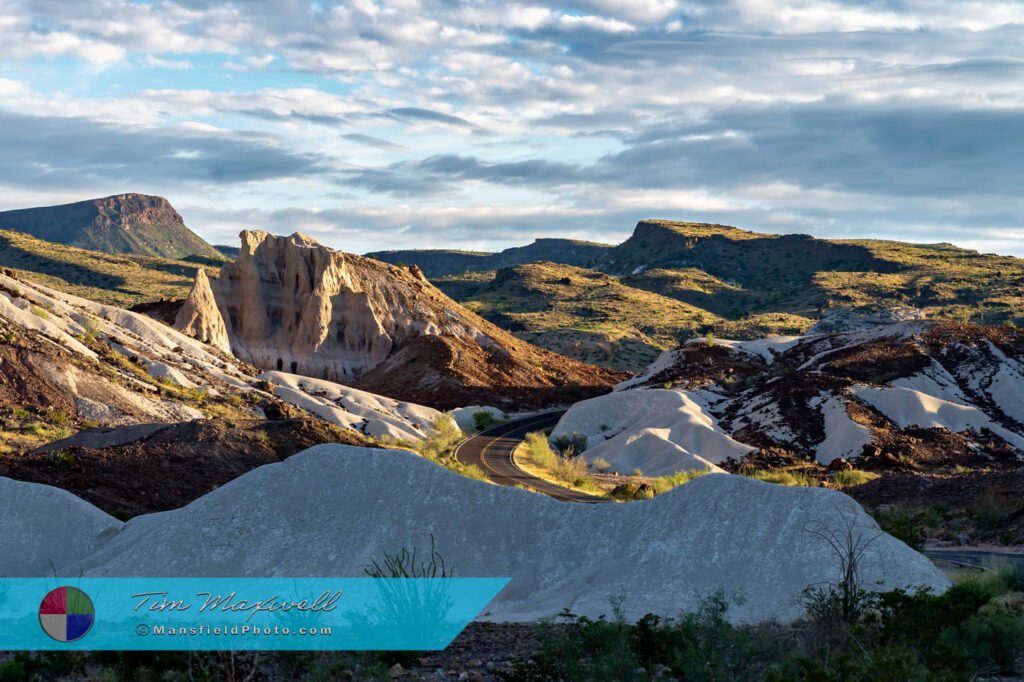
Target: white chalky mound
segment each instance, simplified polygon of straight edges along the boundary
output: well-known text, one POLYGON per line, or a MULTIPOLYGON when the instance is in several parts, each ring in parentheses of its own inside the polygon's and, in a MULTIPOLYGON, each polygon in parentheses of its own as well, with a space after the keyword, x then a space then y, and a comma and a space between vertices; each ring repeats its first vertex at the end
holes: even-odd
POLYGON ((575 433, 587 436, 587 448, 582 455, 591 463, 598 459, 606 460, 614 471, 628 473, 639 468, 647 476, 669 475, 679 471, 707 468, 721 470, 715 465, 730 457, 739 459, 754 449, 736 441, 722 431, 700 403, 687 392, 662 389, 643 389, 616 392, 577 403, 564 415, 552 432, 552 438, 575 433))
POLYGON ((888 535, 848 496, 828 490, 777 486, 737 476, 706 475, 652 500, 623 504, 588 505, 559 502, 527 491, 491 485, 460 477, 410 453, 322 444, 279 463, 260 467, 179 510, 138 517, 93 555, 63 567, 62 574, 98 576, 361 576, 367 563, 402 548, 429 550, 429 535, 434 534, 439 552, 460 577, 512 577, 511 583, 490 606, 484 618, 502 621, 529 621, 558 614, 564 607, 591 617, 610 612, 611 599, 622 594, 627 617, 636 618, 648 612, 675 615, 694 608, 715 589, 747 599, 729 613, 734 620, 792 619, 802 614, 800 595, 805 586, 838 579, 836 560, 826 542, 806 530, 814 522, 841 533, 849 523, 872 541, 862 564, 864 582, 876 590, 919 584, 941 590, 949 583, 927 559, 888 535))
POLYGON ((432 408, 389 398, 328 381, 282 372, 272 371, 261 374, 258 378, 275 384, 274 394, 279 398, 338 426, 356 429, 375 437, 386 437, 408 440, 420 440, 432 431, 432 423, 442 416, 441 412, 432 408))
POLYGON ((0 477, 0 573, 0 577, 27 577, 52 575, 54 570, 93 552, 103 544, 105 535, 111 534, 124 524, 85 501, 64 490, 40 484, 22 482, 0 477))

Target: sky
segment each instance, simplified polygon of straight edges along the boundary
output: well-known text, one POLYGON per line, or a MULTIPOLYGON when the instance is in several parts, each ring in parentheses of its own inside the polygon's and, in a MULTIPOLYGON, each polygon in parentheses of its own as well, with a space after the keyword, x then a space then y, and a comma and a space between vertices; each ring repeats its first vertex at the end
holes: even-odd
POLYGON ((1024 1, 846 0, 568 0, 562 3, 438 0, 273 1, 141 0, 0 0, 0 209, 55 204, 131 191, 166 196, 195 231, 214 244, 237 244, 239 230, 300 231, 332 246, 356 253, 389 248, 455 248, 495 250, 553 236, 619 243, 644 217, 713 222, 770 232, 953 243, 980 251, 1024 255, 1024 1))

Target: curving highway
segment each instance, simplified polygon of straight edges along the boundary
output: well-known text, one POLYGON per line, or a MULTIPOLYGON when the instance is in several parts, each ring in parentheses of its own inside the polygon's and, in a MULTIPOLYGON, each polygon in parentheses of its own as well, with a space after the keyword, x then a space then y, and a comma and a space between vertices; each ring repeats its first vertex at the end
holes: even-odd
MULTIPOLYGON (((532 475, 519 468, 513 460, 513 451, 524 439, 527 433, 549 429, 557 423, 565 411, 550 412, 505 422, 485 430, 463 442, 455 451, 456 458, 464 464, 474 464, 480 468, 492 483, 509 486, 525 486, 561 501, 588 503, 609 502, 607 499, 564 488, 532 475)), ((1024 570, 1024 553, 1003 552, 970 548, 945 548, 927 547, 923 553, 934 561, 941 561, 969 568, 989 568, 1000 563, 1015 565, 1024 570)))
POLYGON ((588 503, 608 502, 607 499, 564 488, 532 475, 519 468, 513 460, 513 452, 528 433, 552 428, 565 412, 564 411, 546 413, 505 422, 480 432, 463 442, 455 451, 456 459, 465 464, 473 464, 480 468, 491 482, 507 486, 524 486, 561 501, 588 503))

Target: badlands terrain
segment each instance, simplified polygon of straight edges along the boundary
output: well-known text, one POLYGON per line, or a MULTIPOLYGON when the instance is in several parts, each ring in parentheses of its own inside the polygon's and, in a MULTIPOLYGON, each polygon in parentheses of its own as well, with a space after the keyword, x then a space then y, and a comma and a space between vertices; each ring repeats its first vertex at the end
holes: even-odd
POLYGON ((842 584, 841 540, 864 544, 857 580, 869 590, 948 588, 948 578, 918 551, 927 543, 1017 545, 1024 539, 1024 333, 1019 331, 1021 262, 940 245, 829 241, 689 223, 646 221, 619 247, 552 239, 497 254, 450 252, 386 252, 367 257, 334 250, 302 235, 243 231, 237 250, 206 248, 162 198, 125 195, 65 207, 0 215, 0 519, 0 575, 360 575, 369 563, 399 549, 437 547, 459 576, 500 575, 513 579, 481 619, 528 623, 569 610, 592 619, 618 609, 625 619, 693 611, 718 592, 730 598, 729 622, 793 621, 806 615, 808 587, 842 584), (488 461, 469 462, 457 450, 467 435, 498 444, 487 428, 525 418, 556 425, 503 439, 524 481, 555 483, 602 504, 560 502, 531 490, 491 485, 488 461), (195 538, 227 538, 211 556, 195 538))

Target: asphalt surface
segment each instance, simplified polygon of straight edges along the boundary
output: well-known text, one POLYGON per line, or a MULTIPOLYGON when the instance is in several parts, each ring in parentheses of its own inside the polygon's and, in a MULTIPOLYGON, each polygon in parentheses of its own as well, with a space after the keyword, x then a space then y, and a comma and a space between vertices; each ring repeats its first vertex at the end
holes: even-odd
POLYGON ((1006 564, 1015 565, 1019 570, 1024 570, 1024 553, 1013 553, 983 550, 950 548, 949 549, 927 548, 922 552, 934 561, 943 561, 970 568, 986 569, 1006 564))
POLYGON ((508 486, 525 486, 560 501, 590 503, 607 502, 605 498, 598 497, 564 488, 529 474, 515 465, 512 455, 515 449, 524 439, 527 433, 549 429, 556 424, 565 412, 551 412, 506 422, 485 430, 463 442, 454 453, 460 463, 477 465, 493 483, 508 486))
MULTIPOLYGON (((479 467, 493 483, 508 486, 525 486, 561 501, 589 503, 607 502, 607 499, 564 488, 525 472, 514 463, 513 452, 524 439, 527 433, 549 429, 555 425, 565 412, 559 410, 503 423, 481 432, 463 442, 455 452, 457 459, 465 464, 473 464, 479 467)), ((942 561, 965 567, 984 569, 1003 564, 1012 564, 1024 570, 1024 553, 1006 553, 995 551, 948 548, 926 548, 923 553, 934 561, 942 561)))

